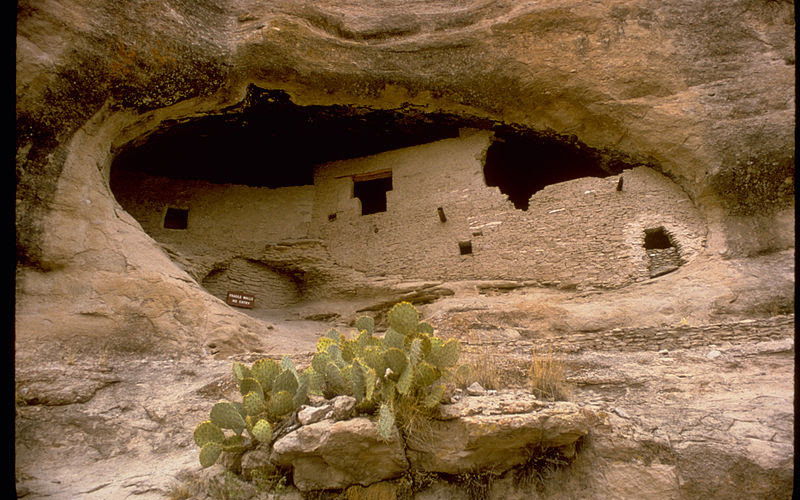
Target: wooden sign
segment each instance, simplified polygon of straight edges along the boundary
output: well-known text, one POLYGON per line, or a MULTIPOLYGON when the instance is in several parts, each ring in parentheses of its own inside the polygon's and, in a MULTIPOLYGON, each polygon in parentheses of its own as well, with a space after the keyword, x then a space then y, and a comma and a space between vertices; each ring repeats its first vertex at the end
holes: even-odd
POLYGON ((228 305, 244 308, 254 308, 254 303, 255 298, 253 295, 241 292, 228 291, 226 301, 228 305))

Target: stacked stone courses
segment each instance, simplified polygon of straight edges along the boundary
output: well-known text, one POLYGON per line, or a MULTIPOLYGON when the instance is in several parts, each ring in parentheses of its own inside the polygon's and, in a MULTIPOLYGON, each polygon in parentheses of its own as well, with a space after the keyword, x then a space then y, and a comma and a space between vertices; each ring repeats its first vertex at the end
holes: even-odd
MULTIPOLYGON (((193 268, 192 274, 220 299, 228 288, 243 288, 276 305, 287 305, 302 300, 290 278, 257 261, 265 246, 308 238, 321 241, 334 265, 373 276, 402 276, 408 279, 510 279, 563 288, 614 288, 645 280, 688 262, 705 246, 706 225, 690 199, 676 184, 647 166, 623 170, 624 190, 616 190, 619 176, 586 177, 547 186, 531 196, 528 210, 518 210, 498 188, 486 186, 482 163, 494 137, 490 131, 463 130, 460 137, 359 158, 322 164, 316 170, 314 185, 272 189, 150 177, 124 172, 112 177, 116 198, 153 238, 166 245, 193 268), (361 203, 352 191, 356 176, 390 171, 392 189, 386 192, 386 211, 362 216, 361 203), (644 247, 644 230, 663 227, 675 244, 669 263, 654 263, 644 247), (168 206, 189 209, 189 222, 186 230, 163 229, 163 217, 168 206)), ((531 158, 531 175, 536 175, 536 158, 531 158)))

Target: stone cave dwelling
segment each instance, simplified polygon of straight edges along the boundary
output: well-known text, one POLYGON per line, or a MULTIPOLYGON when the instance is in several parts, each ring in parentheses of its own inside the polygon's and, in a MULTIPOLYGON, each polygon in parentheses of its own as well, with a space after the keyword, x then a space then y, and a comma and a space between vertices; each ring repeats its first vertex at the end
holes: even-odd
MULTIPOLYGON (((206 498, 176 495, 176 483, 219 484, 199 473, 191 433, 215 401, 228 396, 231 362, 288 355, 307 365, 318 338, 331 328, 349 330, 358 316, 369 315, 384 332, 387 311, 399 301, 411 301, 442 336, 461 339, 465 355, 490 354, 498 369, 529 361, 531 350, 548 347, 563 361, 575 408, 589 422, 585 447, 560 474, 564 487, 522 485, 498 472, 479 494, 442 475, 412 498, 791 498, 794 476, 795 47, 795 4, 784 0, 518 0, 354 1, 222 0, 22 0, 16 6, 15 271, 12 309, 15 404, 14 474, 18 499, 206 498)), ((389 485, 400 499, 396 476, 355 483, 389 485)), ((296 466, 292 495, 308 495, 296 466)))

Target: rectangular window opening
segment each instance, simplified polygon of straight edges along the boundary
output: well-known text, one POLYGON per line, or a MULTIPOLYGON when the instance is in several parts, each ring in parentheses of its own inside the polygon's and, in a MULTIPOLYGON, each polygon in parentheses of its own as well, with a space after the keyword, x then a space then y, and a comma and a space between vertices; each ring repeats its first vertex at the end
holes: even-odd
POLYGON ((188 225, 188 209, 181 209, 170 207, 168 207, 164 218, 164 228, 171 229, 186 229, 188 225))
POLYGON ((387 204, 386 193, 392 190, 392 175, 391 170, 353 176, 353 197, 358 198, 361 203, 361 214, 366 215, 383 212, 387 211, 387 204))
POLYGON ((460 255, 468 255, 472 254, 473 248, 472 250, 472 245, 471 241, 463 241, 458 243, 459 247, 460 255))

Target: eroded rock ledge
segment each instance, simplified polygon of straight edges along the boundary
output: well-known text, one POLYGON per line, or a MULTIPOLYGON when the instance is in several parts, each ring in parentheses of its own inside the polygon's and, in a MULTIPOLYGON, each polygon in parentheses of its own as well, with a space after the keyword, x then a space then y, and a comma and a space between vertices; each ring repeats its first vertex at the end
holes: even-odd
POLYGON ((342 395, 329 402, 319 402, 316 407, 304 407, 299 410, 301 424, 311 414, 325 414, 326 418, 318 421, 314 418, 273 442, 271 450, 257 449, 240 458, 246 476, 257 470, 291 469, 294 484, 300 491, 343 489, 353 485, 369 486, 374 483, 397 478, 409 471, 450 475, 489 471, 499 475, 545 455, 556 453, 566 459, 574 458, 576 443, 589 433, 591 421, 598 417, 591 411, 571 402, 543 402, 526 391, 508 390, 489 395, 461 397, 455 404, 441 405, 438 414, 433 420, 423 421, 401 433, 395 428, 388 440, 382 440, 377 433, 377 424, 374 419, 362 416, 339 420, 349 415, 340 408, 355 405, 355 399, 342 395))

